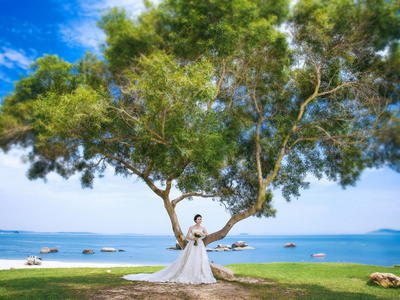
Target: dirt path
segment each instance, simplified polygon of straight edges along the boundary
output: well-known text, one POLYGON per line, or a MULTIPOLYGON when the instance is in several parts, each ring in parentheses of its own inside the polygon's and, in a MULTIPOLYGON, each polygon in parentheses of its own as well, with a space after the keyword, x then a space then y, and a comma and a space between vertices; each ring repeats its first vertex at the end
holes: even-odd
MULTIPOLYGON (((113 288, 101 289, 93 290, 85 294, 91 299, 110 299, 114 300, 121 299, 160 299, 164 300, 189 299, 203 300, 237 299, 260 299, 259 294, 265 289, 274 289, 276 283, 270 282, 260 279, 245 277, 239 277, 234 281, 219 280, 214 284, 203 284, 199 285, 168 283, 157 283, 141 281, 140 282, 134 281, 130 285, 126 285, 113 288), (241 284, 241 282, 249 283, 252 285, 241 284), (257 287, 255 289, 253 285, 257 287)), ((286 299, 290 299, 293 295, 289 290, 286 299)))

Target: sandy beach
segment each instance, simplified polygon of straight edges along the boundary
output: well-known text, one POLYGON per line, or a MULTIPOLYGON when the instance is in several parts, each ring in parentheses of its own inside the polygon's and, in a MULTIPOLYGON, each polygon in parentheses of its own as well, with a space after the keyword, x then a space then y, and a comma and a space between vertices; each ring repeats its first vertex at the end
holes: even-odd
POLYGON ((25 265, 26 260, 18 260, 0 259, 0 270, 6 270, 12 268, 18 269, 23 268, 33 269, 34 268, 64 268, 95 267, 101 268, 108 267, 126 267, 141 266, 143 265, 134 264, 112 263, 104 263, 82 262, 73 262, 51 261, 42 261, 42 265, 25 265))

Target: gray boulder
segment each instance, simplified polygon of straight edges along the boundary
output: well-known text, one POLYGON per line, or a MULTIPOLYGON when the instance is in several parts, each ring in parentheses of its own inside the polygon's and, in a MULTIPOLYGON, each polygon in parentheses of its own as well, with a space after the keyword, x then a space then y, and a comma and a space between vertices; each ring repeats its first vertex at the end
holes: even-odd
POLYGON ((175 246, 169 247, 165 249, 169 250, 182 250, 181 246, 179 245, 178 241, 176 241, 175 246))
POLYGON ((221 265, 210 263, 210 266, 212 270, 213 275, 219 278, 230 280, 234 279, 235 277, 233 271, 221 265))
POLYGON ((47 247, 42 247, 40 251, 40 253, 45 254, 49 253, 50 251, 51 250, 47 247))
POLYGON ((42 261, 41 258, 36 256, 31 255, 27 257, 27 262, 26 260, 25 265, 41 265, 42 261))
POLYGON ((231 245, 218 244, 216 247, 217 248, 232 248, 231 245))
POLYGON ((233 243, 231 247, 233 248, 240 247, 245 247, 249 245, 245 242, 243 241, 238 241, 234 243, 233 243))

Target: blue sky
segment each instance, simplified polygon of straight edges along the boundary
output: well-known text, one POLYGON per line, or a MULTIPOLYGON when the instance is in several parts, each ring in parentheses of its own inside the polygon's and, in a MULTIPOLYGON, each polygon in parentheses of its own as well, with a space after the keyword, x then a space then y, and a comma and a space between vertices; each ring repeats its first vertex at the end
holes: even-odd
MULTIPOLYGON (((114 176, 110 168, 105 177, 95 181, 94 188, 82 190, 78 175, 66 180, 55 174, 49 174, 47 184, 41 180, 29 181, 26 177, 27 165, 20 160, 30 149, 14 149, 6 154, 0 152, 0 229, 46 231, 87 231, 103 233, 126 233, 171 234, 171 226, 161 200, 154 195, 145 184, 135 178, 127 179, 114 176)), ((311 234, 362 233, 380 228, 400 229, 400 185, 400 175, 388 168, 366 170, 357 185, 344 190, 335 183, 310 177, 311 186, 298 198, 289 203, 281 197, 280 191, 276 191, 273 202, 278 211, 276 218, 249 218, 235 225, 230 234, 245 232, 252 234, 311 234)), ((128 0, 70 1, 52 0, 26 1, 0 0, 0 98, 13 90, 13 82, 25 74, 30 63, 44 54, 56 54, 70 62, 77 61, 87 50, 101 55, 98 46, 104 39, 104 35, 95 25, 101 11, 113 6, 127 7, 136 16, 144 6, 141 1, 128 0)), ((211 200, 199 198, 192 201, 185 200, 179 203, 177 210, 184 231, 193 223, 193 216, 197 213, 203 214, 203 224, 210 232, 220 229, 230 216, 221 205, 211 200)))

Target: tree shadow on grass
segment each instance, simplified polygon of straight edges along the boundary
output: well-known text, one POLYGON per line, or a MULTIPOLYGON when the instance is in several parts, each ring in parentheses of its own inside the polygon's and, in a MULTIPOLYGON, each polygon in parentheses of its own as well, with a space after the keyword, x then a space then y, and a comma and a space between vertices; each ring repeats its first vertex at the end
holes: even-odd
POLYGON ((6 292, 0 295, 0 299, 83 299, 80 295, 79 291, 108 287, 112 287, 124 285, 125 283, 120 277, 120 275, 103 272, 99 272, 96 269, 95 274, 85 274, 74 276, 58 276, 35 274, 31 277, 17 278, 4 280, 0 280, 0 287, 6 292))
POLYGON ((368 281, 365 284, 370 287, 379 291, 380 293, 383 289, 388 295, 383 296, 366 293, 354 291, 355 292, 350 292, 336 291, 317 284, 295 284, 281 283, 274 280, 267 279, 266 284, 255 284, 236 281, 237 285, 245 287, 253 291, 251 296, 255 299, 285 299, 308 300, 336 300, 340 299, 351 300, 377 300, 400 299, 400 289, 385 289, 375 284, 368 281))
MULTIPOLYGON (((120 287, 121 289, 119 297, 123 296, 126 293, 132 296, 132 290, 148 283, 137 281, 129 281, 122 279, 120 272, 108 273, 100 273, 94 272, 98 274, 88 274, 73 276, 47 276, 44 274, 39 276, 13 279, 1 280, 0 287, 6 290, 6 294, 0 295, 0 299, 92 299, 120 287)), ((237 281, 229 281, 232 285, 233 290, 236 288, 248 291, 248 298, 238 298, 241 299, 278 299, 321 300, 325 299, 332 300, 340 299, 383 300, 400 298, 400 290, 396 290, 388 291, 388 296, 381 296, 354 291, 355 292, 344 292, 332 290, 320 285, 314 284, 293 284, 281 283, 264 278, 265 282, 257 284, 237 281)), ((178 296, 176 290, 172 289, 163 295, 166 299, 175 299, 188 299, 184 291, 178 296)), ((157 284, 153 284, 155 289, 149 293, 150 298, 154 290, 154 296, 159 295, 157 292, 157 284)), ((223 295, 218 294, 218 290, 216 285, 215 299, 223 299, 223 295)), ((365 283, 372 288, 381 289, 381 287, 375 286, 371 283, 365 283)), ((229 282, 227 281, 218 279, 219 282, 229 282)))

